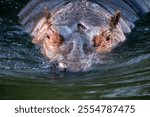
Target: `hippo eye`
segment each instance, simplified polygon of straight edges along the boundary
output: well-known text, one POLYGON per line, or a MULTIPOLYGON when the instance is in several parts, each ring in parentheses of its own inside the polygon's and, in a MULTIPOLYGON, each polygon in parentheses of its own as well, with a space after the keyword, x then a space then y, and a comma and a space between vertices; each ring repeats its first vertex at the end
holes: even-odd
POLYGON ((106 38, 106 41, 110 41, 111 40, 111 36, 109 34, 106 38))
POLYGON ((45 36, 47 37, 45 38, 50 39, 50 36, 48 35, 45 36))
POLYGON ((51 34, 53 35, 47 35, 49 34, 45 35, 45 36, 49 43, 59 46, 62 44, 63 44, 64 40, 63 36, 59 34, 54 32, 54 33, 51 34))

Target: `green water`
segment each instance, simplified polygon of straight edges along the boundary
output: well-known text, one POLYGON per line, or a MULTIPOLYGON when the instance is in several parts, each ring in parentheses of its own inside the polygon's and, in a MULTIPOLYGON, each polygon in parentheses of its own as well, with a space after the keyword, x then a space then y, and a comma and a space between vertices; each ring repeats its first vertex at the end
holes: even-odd
POLYGON ((96 66, 94 70, 82 73, 79 72, 77 73, 61 72, 53 70, 48 64, 44 57, 40 53, 39 49, 34 46, 31 42, 30 37, 26 34, 18 23, 18 19, 14 18, 11 16, 4 16, 0 17, 0 99, 150 99, 150 14, 148 14, 136 22, 136 26, 130 35, 127 36, 127 41, 112 51, 109 55, 110 63, 96 66))

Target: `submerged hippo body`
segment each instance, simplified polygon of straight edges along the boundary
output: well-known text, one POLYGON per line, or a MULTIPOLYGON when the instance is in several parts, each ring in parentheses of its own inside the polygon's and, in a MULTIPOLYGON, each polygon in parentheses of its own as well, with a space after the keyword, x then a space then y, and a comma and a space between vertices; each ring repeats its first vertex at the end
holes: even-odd
POLYGON ((33 38, 32 42, 40 46, 43 54, 52 62, 58 62, 58 64, 61 69, 67 69, 70 71, 77 71, 82 70, 84 71, 90 68, 92 64, 101 63, 101 58, 99 54, 109 52, 121 42, 125 41, 125 33, 130 33, 134 26, 133 22, 139 18, 138 14, 142 14, 150 11, 150 4, 149 0, 95 0, 97 1, 91 0, 75 0, 77 1, 71 0, 31 0, 23 10, 18 15, 20 19, 21 24, 25 27, 26 31, 30 33, 33 38))

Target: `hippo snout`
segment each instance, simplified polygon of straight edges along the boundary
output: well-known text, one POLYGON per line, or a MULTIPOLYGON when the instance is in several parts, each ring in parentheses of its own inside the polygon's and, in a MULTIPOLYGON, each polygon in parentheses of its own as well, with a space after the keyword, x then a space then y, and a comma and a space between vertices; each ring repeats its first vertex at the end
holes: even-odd
POLYGON ((85 35, 78 33, 76 33, 69 39, 72 40, 72 46, 73 46, 71 51, 70 54, 75 57, 82 57, 86 54, 87 54, 85 50, 84 45, 87 45, 87 41, 89 40, 87 40, 85 35))

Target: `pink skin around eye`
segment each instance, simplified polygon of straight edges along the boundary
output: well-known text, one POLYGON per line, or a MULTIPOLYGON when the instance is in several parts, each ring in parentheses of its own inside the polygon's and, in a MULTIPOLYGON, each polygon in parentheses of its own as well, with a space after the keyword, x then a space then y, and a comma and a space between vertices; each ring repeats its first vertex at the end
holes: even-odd
POLYGON ((104 53, 109 52, 111 51, 113 47, 112 46, 112 39, 111 35, 107 35, 106 37, 105 33, 104 31, 104 33, 100 33, 99 35, 94 36, 93 41, 94 47, 96 47, 96 51, 100 53, 104 53))
POLYGON ((51 59, 50 52, 55 53, 59 53, 60 49, 59 51, 59 48, 63 42, 64 41, 63 38, 57 31, 53 25, 50 26, 48 23, 45 23, 40 29, 40 30, 36 36, 32 41, 32 42, 41 46, 42 48, 42 52, 46 57, 51 59))
POLYGON ((50 28, 48 35, 46 35, 46 39, 45 37, 43 44, 44 44, 44 49, 47 49, 53 52, 58 52, 59 50, 60 45, 64 42, 62 41, 64 41, 62 36, 60 35, 55 31, 52 31, 50 28))

